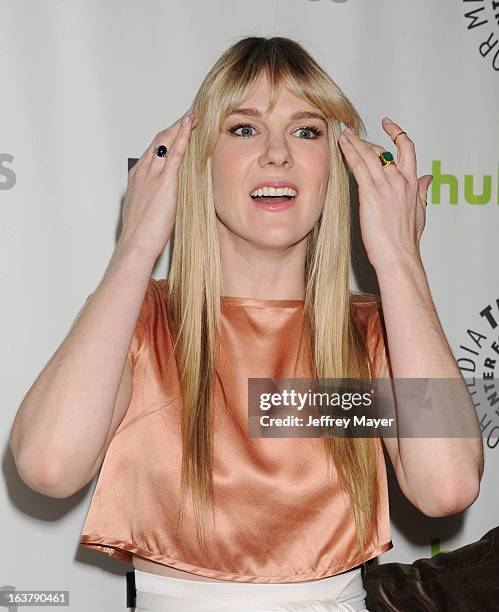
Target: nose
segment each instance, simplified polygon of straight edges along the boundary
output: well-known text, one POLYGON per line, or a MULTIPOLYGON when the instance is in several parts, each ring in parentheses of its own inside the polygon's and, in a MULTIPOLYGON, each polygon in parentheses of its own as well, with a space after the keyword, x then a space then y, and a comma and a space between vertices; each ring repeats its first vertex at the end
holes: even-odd
POLYGON ((259 162, 262 167, 264 167, 270 163, 280 166, 291 167, 293 166, 291 151, 284 137, 277 135, 270 135, 268 139, 264 144, 259 158, 259 162))

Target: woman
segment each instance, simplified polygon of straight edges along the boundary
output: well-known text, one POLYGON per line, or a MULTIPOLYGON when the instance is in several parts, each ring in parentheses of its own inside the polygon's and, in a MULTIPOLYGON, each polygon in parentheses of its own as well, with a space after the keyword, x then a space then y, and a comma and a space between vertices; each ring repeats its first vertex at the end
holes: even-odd
MULTIPOLYGON (((120 239, 102 281, 81 310, 68 336, 21 405, 12 431, 12 447, 21 476, 32 487, 56 498, 71 495, 100 473, 80 543, 135 565, 138 610, 366 610, 361 568, 366 561, 391 548, 385 466, 380 438, 342 437, 248 437, 248 392, 252 378, 297 378, 460 377, 432 304, 418 249, 425 216, 425 196, 431 177, 417 179, 414 144, 398 125, 385 121, 382 125, 399 149, 399 163, 391 163, 383 148, 359 138, 362 120, 338 86, 299 44, 289 39, 249 37, 238 41, 219 58, 203 82, 192 105, 193 115, 158 134, 130 173, 120 239), (378 275, 383 306, 376 296, 349 292, 350 216, 348 165, 359 184, 361 232, 368 256, 378 275), (154 263, 173 235, 170 277, 159 281, 150 278, 154 263)), ((475 439, 383 439, 403 492, 420 510, 433 517, 457 512, 472 504, 478 493, 482 467, 481 438, 475 439)))

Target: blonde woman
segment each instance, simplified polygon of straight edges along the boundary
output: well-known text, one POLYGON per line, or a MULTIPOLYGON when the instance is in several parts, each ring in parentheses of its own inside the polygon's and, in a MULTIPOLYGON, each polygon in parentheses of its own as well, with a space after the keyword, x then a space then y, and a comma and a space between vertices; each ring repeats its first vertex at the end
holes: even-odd
MULTIPOLYGON (((138 610, 297 610, 366 611, 361 569, 365 562, 392 548, 384 457, 380 438, 249 437, 248 432, 248 387, 251 378, 290 378, 457 377, 459 373, 433 307, 418 250, 429 178, 416 179, 414 144, 396 123, 382 123, 400 151, 398 165, 377 157, 384 149, 359 137, 363 122, 344 93, 299 43, 287 38, 247 37, 236 42, 220 57, 204 80, 186 117, 158 134, 130 172, 121 235, 103 279, 80 311, 69 333, 23 401, 12 429, 11 445, 20 474, 31 487, 53 497, 68 497, 100 474, 81 536, 82 545, 135 565, 138 610), (350 235, 349 166, 359 183, 361 230, 368 256, 379 277, 381 297, 349 291, 350 235), (172 236, 173 249, 168 279, 151 279, 152 267, 172 236), (343 142, 341 124, 353 129, 343 142)), ((440 517, 467 508, 478 495, 482 466, 481 439, 418 440, 387 438, 384 442, 403 492, 421 511, 440 517)))

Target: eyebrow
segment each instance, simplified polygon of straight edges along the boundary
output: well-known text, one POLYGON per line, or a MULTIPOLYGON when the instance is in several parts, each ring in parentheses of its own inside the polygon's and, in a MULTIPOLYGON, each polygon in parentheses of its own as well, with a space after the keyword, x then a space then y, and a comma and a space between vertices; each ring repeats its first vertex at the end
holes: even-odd
MULTIPOLYGON (((326 118, 322 114, 312 111, 296 111, 290 116, 290 120, 292 121, 304 119, 318 119, 322 121, 327 124, 326 118)), ((262 113, 257 109, 252 107, 250 108, 237 108, 230 112, 228 116, 234 115, 236 114, 250 116, 260 118, 262 117, 262 113)))

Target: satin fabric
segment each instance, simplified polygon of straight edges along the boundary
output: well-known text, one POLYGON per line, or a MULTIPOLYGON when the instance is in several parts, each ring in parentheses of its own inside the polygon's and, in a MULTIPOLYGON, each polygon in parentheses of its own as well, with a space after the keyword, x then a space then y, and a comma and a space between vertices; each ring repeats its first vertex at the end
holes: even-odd
MULTIPOLYGON (((355 527, 352 510, 335 477, 330 479, 320 438, 249 438, 247 431, 248 377, 306 378, 309 374, 300 337, 303 326, 303 301, 222 297, 223 348, 216 364, 214 451, 215 528, 209 532, 209 554, 203 557, 198 546, 190 496, 186 503, 183 524, 176 530, 181 454, 179 376, 164 302, 165 280, 150 279, 130 348, 133 366, 133 395, 127 412, 108 448, 80 537, 80 544, 129 563, 133 553, 154 561, 202 576, 238 582, 287 583, 325 578, 354 567, 392 548, 390 528, 386 472, 381 442, 377 439, 377 462, 380 486, 379 541, 372 539, 367 547, 360 550, 355 542, 355 527)), ((368 332, 377 306, 364 303, 358 310, 368 332)))

